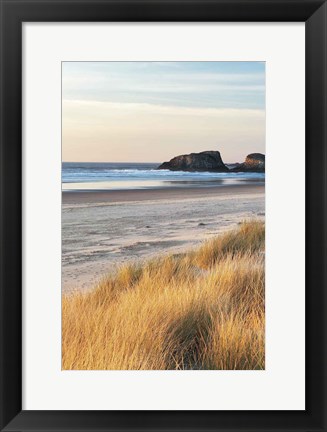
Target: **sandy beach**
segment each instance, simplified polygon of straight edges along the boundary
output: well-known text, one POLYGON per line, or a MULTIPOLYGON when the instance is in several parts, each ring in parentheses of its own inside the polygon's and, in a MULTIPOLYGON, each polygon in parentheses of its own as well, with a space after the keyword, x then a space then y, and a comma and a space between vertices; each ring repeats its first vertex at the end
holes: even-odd
POLYGON ((199 61, 149 62, 137 61, 79 62, 62 61, 62 149, 61 180, 62 205, 61 234, 62 251, 61 346, 61 370, 145 370, 186 370, 265 370, 265 148, 266 136, 265 63, 253 61, 199 61))
POLYGON ((265 199, 264 184, 248 184, 219 187, 195 188, 183 188, 146 190, 63 192, 62 199, 62 292, 91 289, 103 275, 112 272, 121 264, 132 261, 137 261, 167 253, 178 253, 189 249, 225 230, 232 228, 244 219, 255 218, 265 219, 265 199))

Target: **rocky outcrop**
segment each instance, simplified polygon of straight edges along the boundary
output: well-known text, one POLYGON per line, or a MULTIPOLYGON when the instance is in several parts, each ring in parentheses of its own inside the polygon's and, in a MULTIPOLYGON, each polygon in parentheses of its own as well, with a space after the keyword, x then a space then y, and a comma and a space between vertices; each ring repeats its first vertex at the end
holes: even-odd
POLYGON ((245 162, 240 164, 231 170, 233 172, 265 172, 265 155, 258 153, 252 153, 254 154, 250 154, 246 157, 245 162))
POLYGON ((163 163, 156 169, 165 169, 173 171, 192 171, 190 172, 199 171, 224 172, 228 172, 229 170, 223 162, 219 151, 205 151, 198 153, 193 153, 185 155, 176 156, 168 162, 163 163))

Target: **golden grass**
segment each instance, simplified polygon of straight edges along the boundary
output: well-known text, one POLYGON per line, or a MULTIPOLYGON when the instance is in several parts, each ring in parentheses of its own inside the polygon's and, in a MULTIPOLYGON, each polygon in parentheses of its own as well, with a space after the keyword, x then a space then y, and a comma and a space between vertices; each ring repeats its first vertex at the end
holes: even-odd
POLYGON ((265 230, 263 222, 252 221, 242 223, 238 228, 203 244, 198 250, 176 256, 172 255, 150 261, 140 265, 124 265, 117 274, 101 281, 94 290, 85 294, 65 295, 62 301, 62 368, 68 370, 142 370, 219 369, 227 370, 244 369, 264 369, 265 365, 264 256, 265 230))

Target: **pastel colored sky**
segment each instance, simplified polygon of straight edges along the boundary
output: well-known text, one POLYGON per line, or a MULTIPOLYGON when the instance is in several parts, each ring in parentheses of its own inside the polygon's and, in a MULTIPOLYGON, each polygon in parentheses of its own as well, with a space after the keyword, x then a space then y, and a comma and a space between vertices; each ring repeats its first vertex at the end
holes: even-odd
POLYGON ((219 150, 225 162, 243 161, 246 155, 253 152, 265 153, 265 64, 261 62, 62 62, 62 131, 63 161, 108 162, 162 162, 180 154, 210 150, 219 150))

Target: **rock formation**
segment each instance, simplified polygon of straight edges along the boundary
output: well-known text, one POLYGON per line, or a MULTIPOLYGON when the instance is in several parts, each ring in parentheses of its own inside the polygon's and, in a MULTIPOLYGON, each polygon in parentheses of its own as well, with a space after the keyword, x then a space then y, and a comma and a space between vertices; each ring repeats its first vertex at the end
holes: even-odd
POLYGON ((229 170, 222 161, 221 156, 219 151, 206 151, 198 153, 193 153, 185 155, 176 156, 168 162, 163 163, 156 169, 165 169, 175 171, 200 171, 223 172, 228 172, 229 170))
POLYGON ((246 157, 245 162, 240 164, 231 170, 233 172, 265 172, 265 155, 258 153, 252 153, 254 154, 250 154, 246 157))

